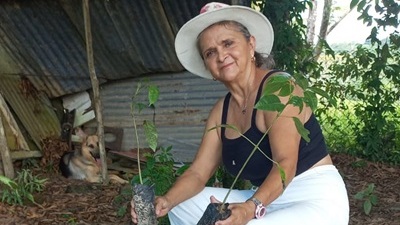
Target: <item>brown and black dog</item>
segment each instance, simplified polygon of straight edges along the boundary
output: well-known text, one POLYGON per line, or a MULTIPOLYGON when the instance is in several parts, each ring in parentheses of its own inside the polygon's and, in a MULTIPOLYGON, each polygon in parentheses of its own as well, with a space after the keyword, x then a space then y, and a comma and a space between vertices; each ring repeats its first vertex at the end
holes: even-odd
MULTIPOLYGON (((82 143, 80 148, 76 148, 74 152, 68 152, 64 153, 60 160, 59 167, 61 172, 64 177, 74 179, 85 180, 89 182, 97 182, 97 183, 102 181, 101 172, 101 164, 99 158, 100 155, 97 135, 88 135, 81 129, 77 129, 76 133, 81 139, 82 143)), ((109 179, 117 183, 127 183, 129 182, 113 174, 110 174, 109 179)))

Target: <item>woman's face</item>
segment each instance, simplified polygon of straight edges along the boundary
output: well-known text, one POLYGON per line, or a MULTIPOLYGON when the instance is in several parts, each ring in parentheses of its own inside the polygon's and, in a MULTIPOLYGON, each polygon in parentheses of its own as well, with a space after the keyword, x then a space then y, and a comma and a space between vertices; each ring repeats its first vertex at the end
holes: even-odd
POLYGON ((227 24, 223 25, 217 24, 212 26, 211 26, 202 32, 199 38, 199 45, 202 57, 206 66, 215 79, 222 81, 229 81, 234 79, 241 75, 245 75, 251 68, 251 59, 254 54, 254 49, 255 41, 253 36, 247 41, 243 34, 233 25, 227 24))

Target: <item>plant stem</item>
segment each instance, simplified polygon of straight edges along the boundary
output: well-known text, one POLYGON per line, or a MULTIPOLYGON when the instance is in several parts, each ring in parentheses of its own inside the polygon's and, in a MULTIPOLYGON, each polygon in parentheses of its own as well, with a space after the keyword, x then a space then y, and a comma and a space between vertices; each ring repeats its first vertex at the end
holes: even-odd
POLYGON ((140 157, 140 147, 138 133, 137 129, 136 120, 134 116, 133 109, 133 105, 131 108, 131 112, 133 120, 134 127, 136 140, 137 144, 137 163, 139 176, 140 184, 144 184, 143 183, 141 172, 140 157))
MULTIPOLYGON (((244 137, 247 140, 254 145, 254 147, 252 151, 248 157, 247 158, 237 175, 236 175, 234 180, 225 197, 222 203, 223 204, 225 204, 226 201, 235 184, 243 171, 245 167, 249 161, 251 157, 252 157, 256 150, 258 150, 263 153, 259 147, 258 147, 262 140, 265 138, 272 126, 280 116, 282 112, 279 112, 272 123, 272 124, 263 135, 259 141, 256 145, 254 143, 241 133, 239 131, 240 136, 244 137)), ((265 154, 263 155, 265 156, 274 163, 278 165, 278 163, 274 161, 274 160, 270 158, 265 154)))

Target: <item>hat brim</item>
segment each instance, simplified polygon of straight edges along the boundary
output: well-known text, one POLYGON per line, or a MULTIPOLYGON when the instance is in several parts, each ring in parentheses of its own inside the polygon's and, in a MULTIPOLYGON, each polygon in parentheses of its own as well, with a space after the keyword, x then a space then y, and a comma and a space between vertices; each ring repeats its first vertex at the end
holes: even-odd
POLYGON ((235 5, 204 13, 201 14, 193 18, 183 25, 177 34, 175 41, 175 50, 179 60, 185 69, 194 74, 208 79, 212 79, 212 76, 205 66, 197 47, 197 37, 206 28, 215 23, 226 20, 230 20, 238 22, 245 26, 249 30, 250 34, 254 36, 256 40, 256 52, 269 55, 273 46, 274 36, 272 25, 269 21, 263 14, 248 7, 235 5))

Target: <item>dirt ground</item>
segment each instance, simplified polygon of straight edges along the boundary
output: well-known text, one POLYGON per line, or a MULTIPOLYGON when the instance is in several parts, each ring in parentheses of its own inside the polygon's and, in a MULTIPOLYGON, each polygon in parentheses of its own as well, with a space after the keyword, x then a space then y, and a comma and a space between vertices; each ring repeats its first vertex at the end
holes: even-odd
MULTIPOLYGON (((40 171, 35 172, 40 172, 42 178, 47 177, 48 179, 44 191, 34 196, 39 205, 27 203, 23 206, 11 206, 0 202, 0 224, 37 225, 45 225, 66 224, 75 225, 80 224, 85 225, 122 224, 127 225, 131 224, 129 215, 119 216, 119 211, 124 211, 124 207, 129 211, 129 194, 125 199, 121 193, 130 193, 130 188, 127 186, 112 184, 108 185, 92 184, 74 180, 68 180, 57 174, 47 174, 40 171)), ((347 187, 350 201, 350 225, 400 225, 400 167, 391 167, 383 164, 366 162, 362 160, 346 155, 333 155, 334 162, 343 176, 347 187), (377 205, 372 208, 370 215, 365 215, 362 205, 363 202, 354 198, 355 194, 363 190, 372 182, 376 187, 373 193, 377 195, 379 201, 377 205)))

